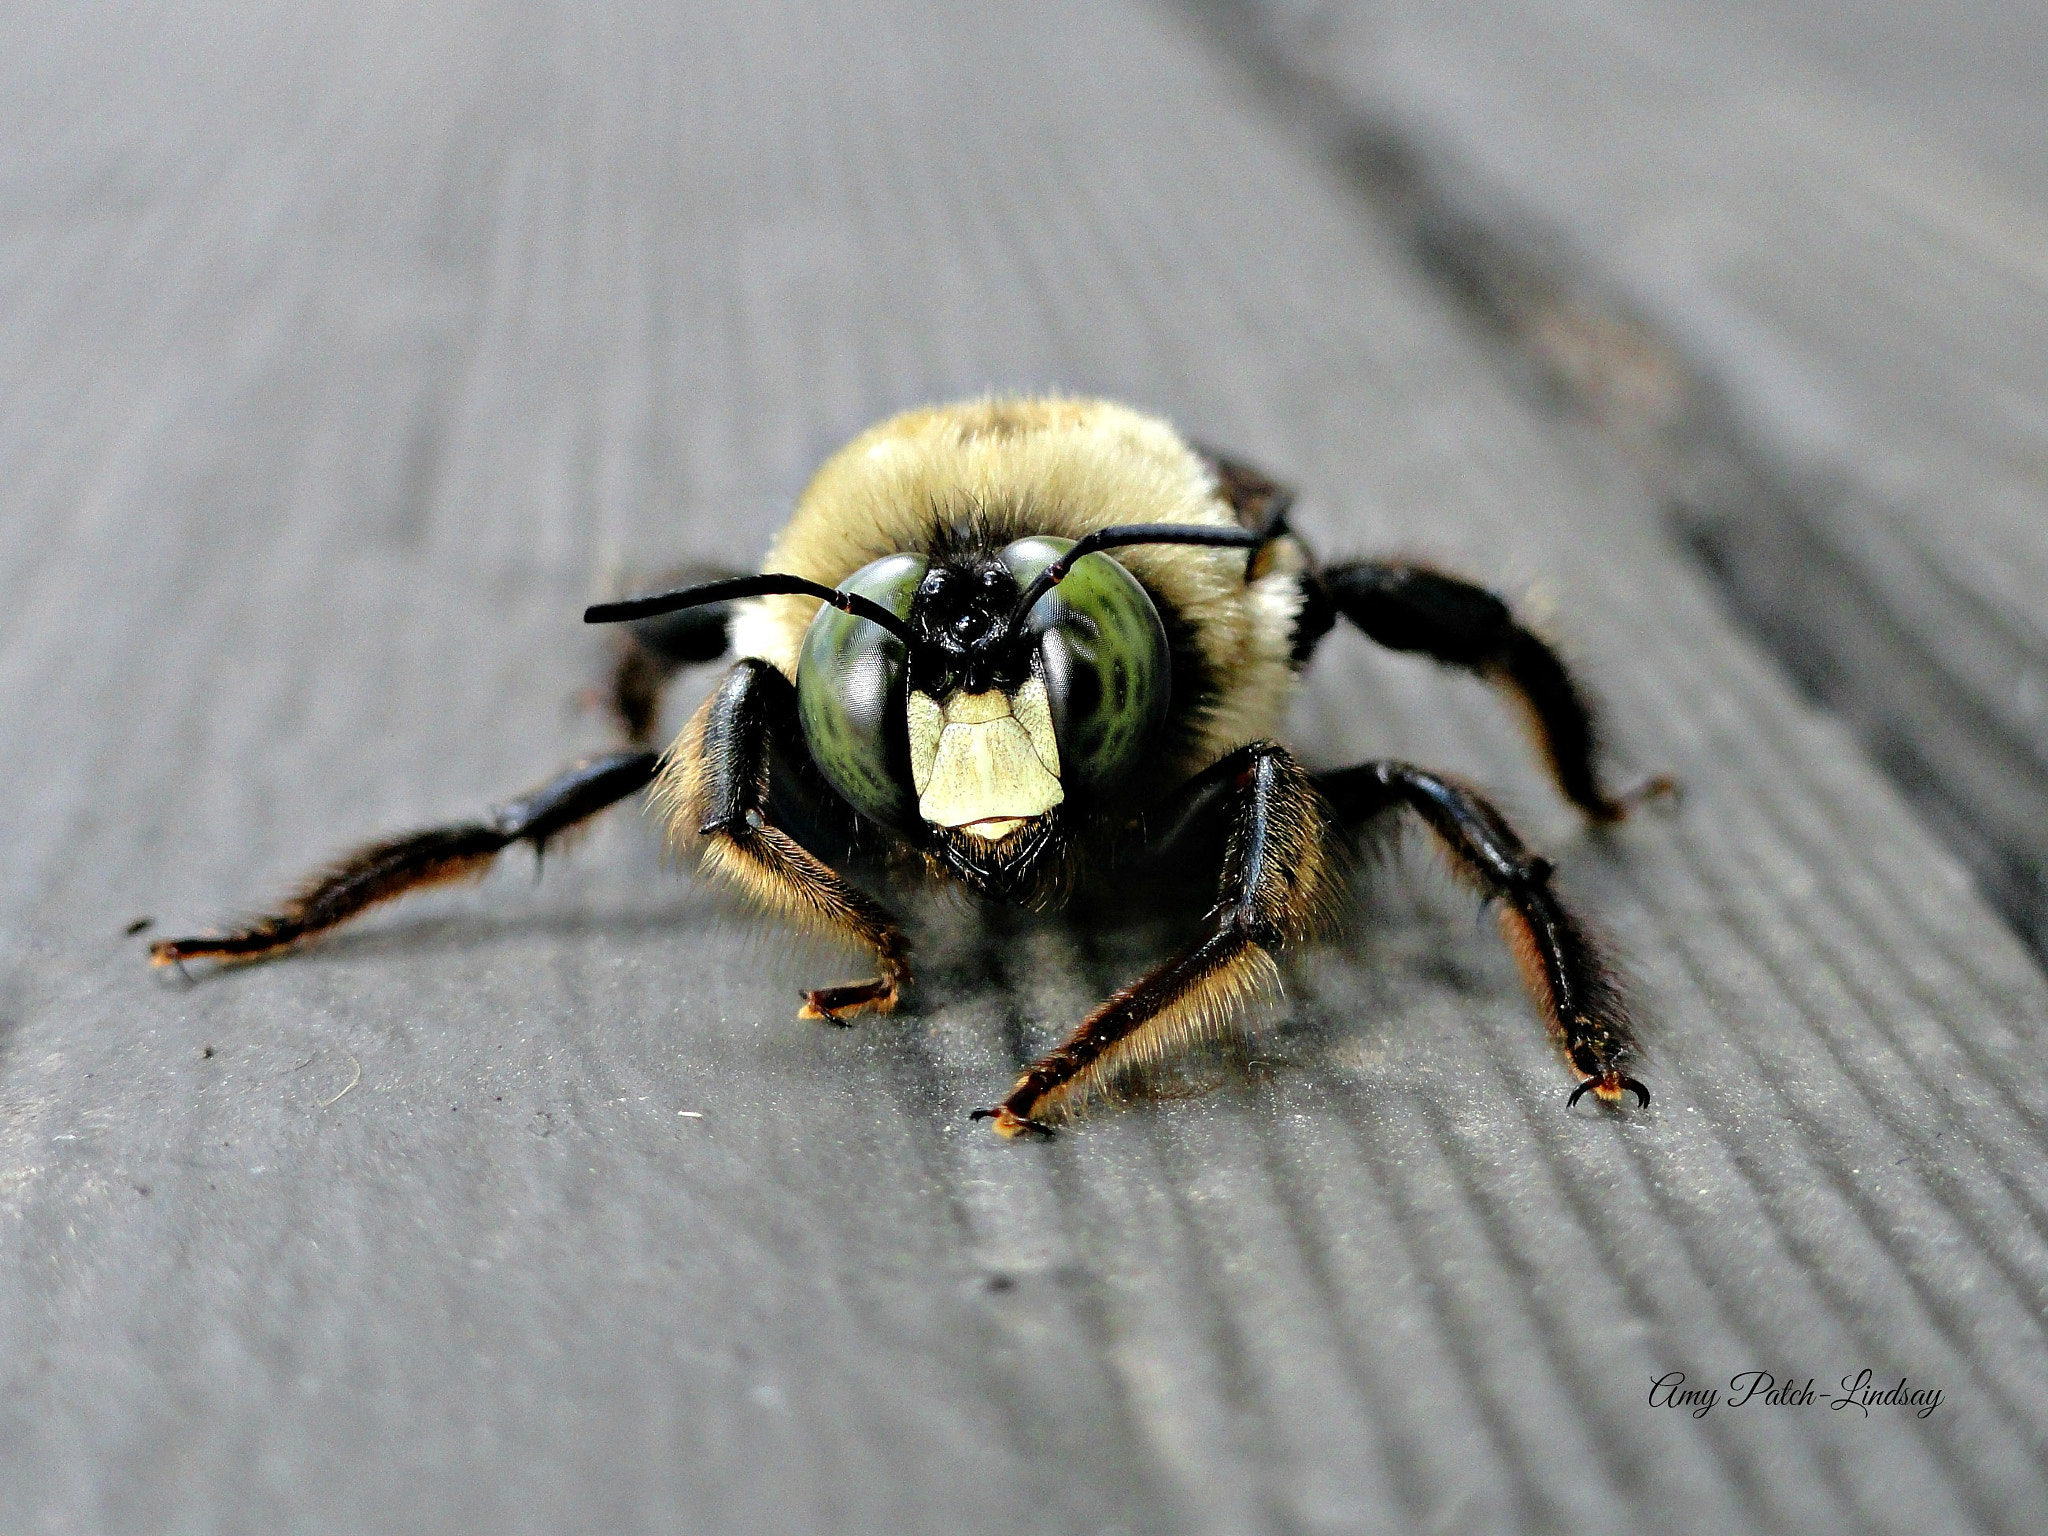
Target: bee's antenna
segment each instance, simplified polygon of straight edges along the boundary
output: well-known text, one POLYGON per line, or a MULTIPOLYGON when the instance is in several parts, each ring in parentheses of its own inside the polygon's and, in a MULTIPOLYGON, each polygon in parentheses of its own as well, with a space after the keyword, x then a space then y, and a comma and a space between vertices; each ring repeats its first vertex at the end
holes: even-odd
POLYGON ((1084 536, 1036 577, 1019 600, 1006 625, 1005 636, 1017 633, 1038 601, 1062 581, 1082 558, 1089 554, 1116 547, 1152 543, 1231 547, 1255 551, 1270 540, 1274 531, 1186 524, 1152 524, 1116 525, 1084 536))
POLYGON ((772 573, 724 580, 626 600, 597 604, 586 608, 583 621, 590 624, 627 622, 722 601, 765 595, 801 595, 817 597, 846 613, 877 624, 913 650, 919 643, 906 621, 870 599, 790 574, 772 573))

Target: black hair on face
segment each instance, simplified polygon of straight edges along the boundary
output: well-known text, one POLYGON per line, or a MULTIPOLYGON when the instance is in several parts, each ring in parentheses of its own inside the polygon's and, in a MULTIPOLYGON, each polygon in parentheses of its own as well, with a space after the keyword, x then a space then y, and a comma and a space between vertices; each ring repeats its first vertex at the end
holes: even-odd
POLYGON ((1015 689, 1029 673, 1029 654, 1010 642, 1008 619, 1021 595, 1015 578, 993 552, 961 553, 942 560, 935 557, 913 600, 909 622, 920 643, 911 653, 910 686, 937 698, 957 687, 976 693, 993 688, 1015 689))

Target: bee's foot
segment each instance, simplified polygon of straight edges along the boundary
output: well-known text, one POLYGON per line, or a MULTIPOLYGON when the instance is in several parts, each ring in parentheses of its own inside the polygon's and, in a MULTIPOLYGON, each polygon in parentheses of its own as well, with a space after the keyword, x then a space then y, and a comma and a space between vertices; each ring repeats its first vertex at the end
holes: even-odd
POLYGON ((1053 1126, 1021 1116, 1006 1106, 1000 1105, 993 1108, 975 1109, 970 1116, 971 1121, 993 1120, 993 1131, 1007 1139, 1014 1139, 1028 1134, 1049 1138, 1055 1134, 1053 1126))
POLYGON ((886 1013, 894 1010, 898 999, 898 988, 894 979, 878 978, 868 981, 844 984, 808 991, 798 1017, 844 1026, 849 1023, 851 1017, 867 1011, 886 1013))
POLYGON ((1633 1094, 1637 1101, 1637 1109, 1647 1108, 1651 1102, 1650 1090, 1638 1080, 1612 1071, 1603 1075, 1588 1078, 1572 1090, 1567 1101, 1568 1112, 1587 1093, 1593 1093, 1603 1104, 1619 1107, 1624 1093, 1633 1094))

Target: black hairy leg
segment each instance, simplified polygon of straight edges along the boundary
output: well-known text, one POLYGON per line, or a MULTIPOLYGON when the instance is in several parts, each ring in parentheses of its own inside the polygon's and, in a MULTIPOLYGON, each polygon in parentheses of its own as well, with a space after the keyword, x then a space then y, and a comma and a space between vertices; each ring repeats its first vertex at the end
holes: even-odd
POLYGON ((1006 1137, 1048 1129, 1047 1121, 1121 1072, 1168 1055, 1195 1040, 1222 1032, 1250 1002, 1278 990, 1275 951, 1325 926, 1342 886, 1344 863, 1326 805, 1307 773, 1277 744, 1257 742, 1227 755, 1186 785, 1158 821, 1168 842, 1202 825, 1220 829, 1223 853, 1217 900, 1204 919, 1205 932, 1191 947, 1096 1008, 1062 1045, 1028 1066, 999 1106, 975 1112, 1006 1137))
POLYGON ((1474 791, 1446 778, 1403 763, 1380 761, 1317 776, 1317 786, 1341 823, 1358 828, 1406 807, 1436 835, 1456 871, 1498 906, 1502 927, 1529 989, 1567 1063, 1582 1079, 1568 1099, 1568 1107, 1589 1091, 1611 1105, 1632 1092, 1643 1107, 1649 1105, 1649 1090, 1626 1072, 1636 1052, 1624 1003, 1596 943, 1551 887, 1551 862, 1530 852, 1500 812, 1474 791))
MULTIPOLYGON (((665 687, 680 668, 716 660, 726 653, 731 603, 717 603, 648 617, 620 626, 615 644, 615 659, 605 701, 629 745, 640 747, 651 746, 665 687)), ((669 570, 658 584, 665 587, 705 584, 733 578, 737 573, 722 567, 691 565, 669 570)))
POLYGON ((636 749, 583 760, 542 785, 489 812, 484 819, 421 830, 373 843, 347 854, 311 877, 271 914, 258 917, 226 934, 161 940, 150 947, 151 963, 168 966, 199 957, 232 964, 269 957, 328 931, 374 905, 426 887, 481 875, 503 849, 524 841, 541 856, 550 841, 650 784, 660 761, 654 752, 636 749))
POLYGON ((1524 707, 1560 791, 1596 822, 1618 822, 1640 800, 1671 791, 1670 779, 1655 778, 1624 795, 1611 795, 1600 785, 1597 769, 1599 746, 1594 710, 1562 661, 1548 645, 1518 622, 1507 603, 1482 587, 1423 565, 1357 560, 1329 566, 1309 578, 1309 603, 1301 622, 1302 646, 1312 646, 1342 614, 1379 645, 1416 653, 1473 672, 1508 692, 1524 707))
POLYGON ((837 1022, 860 1011, 892 1011, 909 979, 908 944, 896 920, 877 902, 841 877, 770 817, 770 786, 776 758, 791 766, 809 761, 799 722, 795 686, 770 664, 750 657, 737 663, 693 718, 674 749, 659 793, 674 815, 676 826, 701 839, 703 868, 732 882, 756 904, 789 920, 872 951, 878 973, 873 978, 807 991, 801 1017, 837 1022))

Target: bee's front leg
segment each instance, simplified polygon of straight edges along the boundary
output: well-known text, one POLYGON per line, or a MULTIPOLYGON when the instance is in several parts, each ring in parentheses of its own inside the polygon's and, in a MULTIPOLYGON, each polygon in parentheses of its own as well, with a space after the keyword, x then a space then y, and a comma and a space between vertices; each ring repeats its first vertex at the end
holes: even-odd
POLYGON ((1343 886, 1343 860, 1328 810, 1309 776, 1282 746, 1262 741, 1242 748, 1210 767, 1181 793, 1191 819, 1220 809, 1226 834, 1218 901, 1207 916, 1207 934, 1181 954, 1099 1006, 1062 1045, 1029 1066, 999 1106, 975 1112, 1006 1137, 1042 1130, 1070 1104, 1132 1065, 1170 1051, 1192 1038, 1219 1032, 1250 1002, 1277 989, 1275 951, 1322 928, 1343 886))
POLYGON ((658 792, 672 812, 674 828, 690 840, 701 840, 703 868, 733 883, 750 899, 774 914, 873 951, 878 974, 872 978, 809 991, 799 1016, 837 1023, 859 1011, 892 1011, 909 979, 908 943, 891 913, 848 882, 769 818, 771 759, 777 752, 790 763, 808 762, 793 684, 770 664, 750 657, 737 663, 698 711, 670 753, 658 792))
POLYGON ((1650 1090, 1628 1073, 1636 1051, 1626 1007, 1595 940, 1552 889, 1549 861, 1529 852, 1501 814, 1478 794, 1454 781, 1405 764, 1381 761, 1311 778, 1282 748, 1257 742, 1220 761, 1184 789, 1175 836, 1220 810, 1227 845, 1218 900, 1201 941, 1099 1007, 1065 1043, 1028 1067, 1001 1105, 976 1113, 1007 1137, 1045 1129, 1067 1106, 1123 1069, 1169 1052, 1188 1039, 1220 1031, 1243 1006, 1278 983, 1273 951, 1320 929, 1341 893, 1345 876, 1344 831, 1407 809, 1434 833, 1455 868, 1498 905, 1504 931, 1555 1041, 1579 1080, 1569 1102, 1589 1093, 1612 1105, 1630 1095, 1647 1107, 1650 1090))

